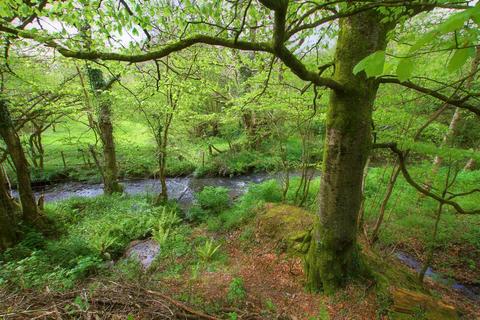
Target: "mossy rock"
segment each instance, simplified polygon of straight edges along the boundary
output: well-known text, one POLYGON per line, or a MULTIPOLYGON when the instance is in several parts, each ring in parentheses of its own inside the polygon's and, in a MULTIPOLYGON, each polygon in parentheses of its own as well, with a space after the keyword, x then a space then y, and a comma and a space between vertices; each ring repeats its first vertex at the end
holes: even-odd
POLYGON ((256 239, 264 243, 269 242, 275 245, 281 251, 297 254, 303 254, 307 252, 310 239, 310 232, 313 228, 314 216, 312 213, 301 208, 289 205, 279 205, 267 204, 263 213, 258 215, 256 220, 255 233, 256 239))

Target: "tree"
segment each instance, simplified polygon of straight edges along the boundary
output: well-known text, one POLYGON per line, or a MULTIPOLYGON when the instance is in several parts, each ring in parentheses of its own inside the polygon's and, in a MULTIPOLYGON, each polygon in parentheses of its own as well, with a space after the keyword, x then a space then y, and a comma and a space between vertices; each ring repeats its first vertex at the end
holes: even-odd
POLYGON ((115 144, 113 132, 112 115, 111 107, 112 103, 108 91, 112 85, 117 79, 113 78, 108 81, 104 80, 103 72, 99 69, 88 66, 87 71, 88 78, 95 98, 97 115, 97 121, 93 127, 98 131, 102 145, 103 155, 103 166, 98 167, 101 171, 104 185, 104 193, 108 195, 115 193, 123 193, 123 186, 118 182, 118 171, 115 148, 115 144))
POLYGON ((7 178, 2 163, 0 163, 0 252, 10 247, 16 243, 18 239, 17 231, 17 221, 16 216, 19 210, 19 205, 14 201, 9 192, 7 178))
MULTIPOLYGON (((331 292, 359 273, 360 260, 357 244, 357 216, 361 203, 364 166, 372 147, 372 112, 378 88, 382 84, 393 84, 400 85, 468 110, 480 116, 480 109, 468 102, 472 95, 468 93, 458 99, 449 97, 438 90, 424 87, 408 80, 414 62, 407 59, 399 65, 396 76, 380 76, 383 72, 387 45, 395 26, 420 13, 439 7, 461 9, 461 16, 453 15, 440 30, 441 36, 459 29, 478 12, 457 1, 443 1, 438 3, 429 1, 416 1, 406 4, 402 1, 342 2, 336 6, 327 2, 315 2, 301 3, 285 0, 259 0, 261 6, 253 6, 251 2, 234 1, 235 15, 230 17, 235 23, 232 28, 221 24, 228 20, 222 5, 207 2, 199 4, 185 3, 180 10, 174 5, 165 4, 149 7, 154 10, 170 10, 169 17, 148 15, 144 12, 143 17, 122 17, 118 22, 120 29, 138 24, 149 27, 141 18, 154 19, 168 29, 173 23, 173 34, 180 33, 179 39, 160 48, 151 48, 146 52, 107 52, 96 50, 76 50, 74 45, 65 39, 61 41, 43 33, 21 31, 5 23, 0 23, 0 31, 45 43, 67 57, 90 60, 113 60, 134 63, 160 59, 196 44, 205 44, 247 51, 265 52, 275 56, 302 80, 330 90, 330 100, 327 113, 325 142, 318 216, 305 266, 310 289, 331 292), (310 35, 321 30, 322 25, 339 19, 333 77, 323 77, 321 72, 314 71, 294 53, 310 35), (268 25, 260 32, 256 22, 259 15, 267 16, 273 14, 273 23, 268 25), (242 41, 241 36, 257 30, 255 41, 242 41), (198 28, 198 34, 185 38, 193 24, 198 28), (200 18, 202 22, 194 24, 187 20, 192 16, 200 18), (244 9, 244 16, 237 15, 239 7, 244 9), (210 22, 206 17, 212 17, 210 22)), ((413 53, 440 35, 434 32, 410 49, 413 53)), ((99 28, 98 37, 111 37, 111 33, 99 16, 97 24, 99 28)), ((94 17, 99 8, 90 3, 86 8, 90 16, 94 17)), ((461 50, 459 58, 457 53, 455 63, 460 65, 465 55, 461 50)), ((64 4, 52 7, 53 11, 63 9, 64 4)), ((437 201, 442 201, 441 197, 431 194, 437 201)))

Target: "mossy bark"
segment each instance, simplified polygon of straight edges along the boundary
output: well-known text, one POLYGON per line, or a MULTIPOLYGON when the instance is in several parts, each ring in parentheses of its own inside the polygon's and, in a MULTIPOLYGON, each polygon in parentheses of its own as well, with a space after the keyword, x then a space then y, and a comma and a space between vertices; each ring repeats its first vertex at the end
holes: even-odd
POLYGON ((38 208, 31 185, 29 164, 22 146, 18 135, 15 131, 6 100, 0 98, 0 135, 4 141, 15 168, 16 172, 19 194, 22 210, 22 219, 29 225, 43 231, 47 231, 48 227, 48 220, 41 212, 38 208))
POLYGON ((115 193, 123 193, 123 186, 118 182, 118 170, 116 158, 115 143, 114 141, 111 108, 111 101, 108 95, 107 89, 108 86, 104 79, 102 71, 98 69, 88 68, 88 75, 92 89, 93 90, 98 102, 98 130, 100 134, 103 150, 104 163, 102 176, 104 181, 104 193, 109 195, 115 193))
POLYGON ((342 84, 344 91, 332 91, 327 114, 327 122, 318 216, 315 223, 310 246, 305 263, 308 287, 312 290, 322 290, 327 293, 331 293, 337 288, 345 284, 347 280, 358 273, 360 264, 357 246, 357 222, 362 196, 362 180, 364 167, 371 147, 372 110, 379 82, 367 78, 364 72, 354 76, 353 68, 359 61, 374 52, 385 49, 388 27, 380 22, 381 18, 375 11, 368 11, 341 20, 339 36, 335 56, 335 69, 334 80, 342 84))
POLYGON ((19 206, 9 194, 8 185, 3 168, 2 168, 0 164, 0 252, 12 246, 16 243, 18 239, 17 234, 17 227, 16 214, 19 209, 19 206))

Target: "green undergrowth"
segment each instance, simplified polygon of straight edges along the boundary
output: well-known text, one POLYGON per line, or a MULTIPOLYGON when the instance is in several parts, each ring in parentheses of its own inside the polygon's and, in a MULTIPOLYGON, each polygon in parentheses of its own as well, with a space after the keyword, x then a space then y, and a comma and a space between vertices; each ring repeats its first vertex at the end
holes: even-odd
MULTIPOLYGON (((452 207, 444 206, 444 210, 440 220, 437 239, 432 242, 432 236, 438 204, 435 200, 422 196, 406 182, 401 175, 396 184, 388 205, 380 232, 379 239, 380 246, 395 247, 413 253, 423 255, 428 247, 432 245, 439 256, 434 262, 434 267, 451 276, 455 276, 455 268, 461 267, 470 280, 480 283, 480 275, 477 271, 480 266, 478 260, 480 256, 480 215, 459 214, 454 211, 452 207), (453 252, 454 259, 449 259, 453 255, 448 252, 453 252)), ((392 169, 388 168, 371 168, 369 172, 366 190, 365 221, 368 226, 373 226, 378 216, 380 206, 388 179, 392 169)), ((432 191, 438 194, 446 174, 446 169, 442 168, 439 173, 432 177, 430 166, 419 166, 409 168, 414 179, 419 182, 423 182, 432 179, 433 186, 432 191)), ((455 183, 451 189, 451 193, 459 193, 478 188, 478 181, 480 181, 480 171, 461 171, 458 175, 455 183)), ((480 202, 480 193, 476 192, 464 197, 454 198, 465 210, 477 209, 480 202)))
POLYGON ((73 287, 76 282, 91 275, 100 273, 108 267, 108 261, 117 260, 131 241, 137 239, 141 239, 151 235, 163 215, 177 208, 153 207, 147 202, 147 198, 141 197, 112 196, 108 197, 101 196, 94 198, 73 198, 69 200, 48 205, 45 212, 55 223, 59 234, 54 238, 45 238, 40 234, 33 231, 26 230, 22 241, 16 246, 8 250, 1 255, 0 284, 20 288, 40 288, 47 285, 52 288, 65 289, 73 287))
MULTIPOLYGON (((200 193, 196 195, 196 203, 187 213, 187 218, 192 222, 205 224, 210 231, 225 231, 233 229, 243 225, 252 218, 265 203, 278 203, 282 202, 282 188, 277 180, 272 179, 258 184, 251 184, 245 194, 232 203, 229 198, 227 189, 220 187, 206 187, 200 193)), ((296 177, 291 179, 285 202, 294 205, 300 178, 296 177)), ((319 186, 319 178, 312 181, 305 203, 307 207, 314 206, 319 186)))

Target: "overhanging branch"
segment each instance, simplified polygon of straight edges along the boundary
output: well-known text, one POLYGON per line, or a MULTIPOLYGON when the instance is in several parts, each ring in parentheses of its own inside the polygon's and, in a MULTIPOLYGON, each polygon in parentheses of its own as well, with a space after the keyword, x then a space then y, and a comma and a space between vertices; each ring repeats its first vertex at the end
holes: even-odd
POLYGON ((379 144, 374 144, 371 148, 378 149, 382 148, 389 149, 398 156, 399 164, 402 173, 406 181, 413 187, 418 191, 427 196, 443 204, 449 205, 453 207, 458 213, 463 214, 479 214, 480 210, 466 211, 456 202, 455 202, 450 199, 445 199, 427 190, 421 186, 412 178, 407 169, 405 163, 405 156, 403 152, 398 148, 396 143, 383 143, 379 144))
POLYGON ((424 87, 421 86, 409 81, 402 82, 396 78, 390 77, 380 78, 378 81, 381 83, 386 83, 397 84, 414 90, 425 94, 438 99, 453 106, 468 110, 474 113, 478 116, 480 116, 480 108, 472 105, 466 102, 466 98, 458 99, 451 97, 446 96, 435 90, 424 87))
POLYGON ((300 60, 282 44, 280 47, 274 48, 271 43, 261 42, 251 42, 232 39, 226 39, 212 36, 202 35, 194 36, 166 45, 159 49, 144 53, 132 54, 128 54, 109 52, 72 50, 59 43, 54 38, 42 36, 28 31, 20 30, 6 26, 0 24, 0 30, 22 38, 29 39, 42 43, 56 50, 61 54, 66 57, 84 60, 105 60, 138 63, 161 59, 175 52, 180 51, 198 44, 204 44, 248 51, 264 52, 273 54, 283 61, 292 71, 296 75, 303 80, 312 82, 318 86, 324 86, 334 90, 342 91, 343 87, 339 83, 332 79, 323 77, 316 73, 308 70, 300 60))

